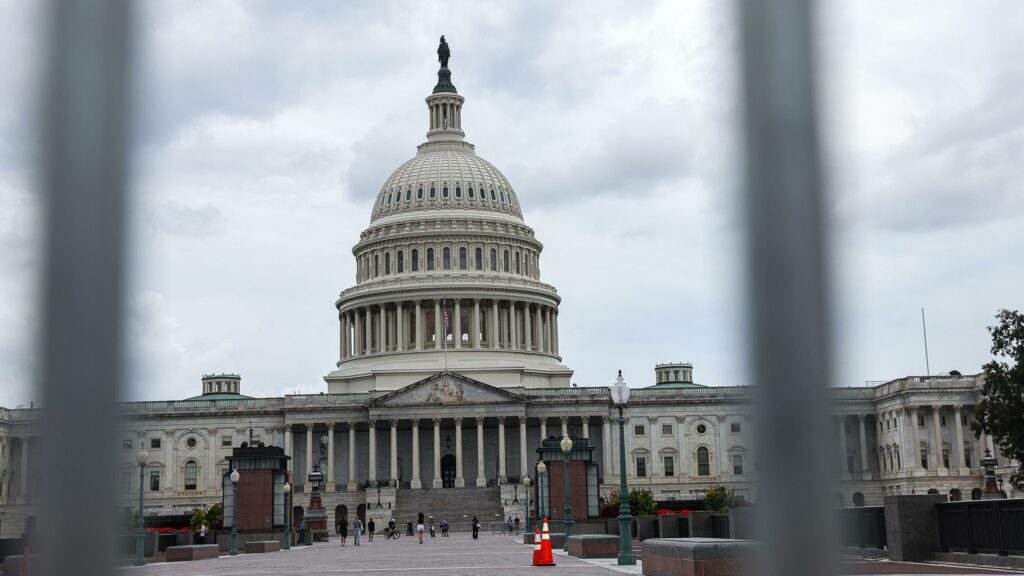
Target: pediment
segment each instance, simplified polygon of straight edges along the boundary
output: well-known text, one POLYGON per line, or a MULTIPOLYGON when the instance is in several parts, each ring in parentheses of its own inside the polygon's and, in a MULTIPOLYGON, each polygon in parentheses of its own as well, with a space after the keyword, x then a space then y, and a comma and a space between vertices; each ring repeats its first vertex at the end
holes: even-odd
POLYGON ((453 372, 441 372, 379 397, 371 401, 371 407, 391 407, 417 405, 464 405, 521 403, 524 399, 517 394, 498 388, 453 372))

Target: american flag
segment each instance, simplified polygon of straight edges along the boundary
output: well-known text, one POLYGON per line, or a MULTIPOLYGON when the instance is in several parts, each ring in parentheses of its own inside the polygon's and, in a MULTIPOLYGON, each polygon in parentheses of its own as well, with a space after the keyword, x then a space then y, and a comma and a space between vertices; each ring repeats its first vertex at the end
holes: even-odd
POLYGON ((444 302, 443 318, 444 322, 444 326, 446 334, 450 327, 449 320, 449 314, 446 299, 444 302))

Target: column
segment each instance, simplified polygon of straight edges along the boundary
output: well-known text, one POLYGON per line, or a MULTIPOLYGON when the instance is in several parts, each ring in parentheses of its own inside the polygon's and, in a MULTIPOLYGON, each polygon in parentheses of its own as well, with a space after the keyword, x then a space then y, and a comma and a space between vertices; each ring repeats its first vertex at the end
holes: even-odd
POLYGON ((440 418, 433 418, 433 425, 434 428, 433 443, 434 475, 432 483, 433 488, 441 488, 442 486, 440 458, 440 418))
MULTIPOLYGON (((687 445, 686 424, 686 417, 676 417, 679 432, 678 436, 679 450, 678 474, 681 476, 687 476, 691 474, 690 471, 692 464, 691 456, 687 445)), ((748 437, 754 438, 755 436, 748 430, 748 437)))
POLYGON ((487 481, 485 473, 484 456, 484 418, 476 417, 477 433, 477 474, 476 487, 486 487, 487 481))
POLYGON ((305 424, 305 434, 306 446, 305 463, 306 467, 305 472, 306 478, 303 478, 304 491, 308 491, 312 488, 305 485, 310 473, 312 472, 313 454, 313 424, 305 424))
POLYGON ((611 418, 606 415, 602 417, 602 472, 605 484, 612 484, 612 475, 611 450, 611 418))
POLYGON ((419 419, 411 419, 412 433, 412 477, 410 485, 412 489, 422 489, 422 483, 420 473, 419 432, 418 434, 419 419))
POLYGON ((941 406, 936 405, 932 407, 933 409, 933 414, 934 432, 933 432, 937 465, 936 469, 940 471, 940 473, 946 471, 945 463, 943 462, 942 453, 941 411, 941 406))
POLYGON ((498 417, 499 443, 499 482, 504 482, 506 478, 506 467, 505 438, 504 417, 498 417))
MULTIPOLYGON (((652 480, 663 475, 660 471, 660 455, 656 447, 656 437, 660 435, 660 431, 656 430, 658 423, 657 417, 648 416, 648 433, 650 456, 650 475, 652 480)), ((720 452, 725 449, 720 447, 725 443, 719 442, 720 452)), ((720 426, 724 433, 724 421, 720 426)), ((719 458, 723 463, 723 473, 724 471, 724 458, 719 458)))
POLYGON ((499 348, 498 327, 498 300, 492 300, 492 308, 489 325, 489 348, 499 348))
POLYGON ((543 325, 545 333, 544 336, 544 344, 545 342, 544 351, 547 353, 552 353, 551 322, 551 311, 550 307, 544 306, 544 316, 543 325))
POLYGON ((862 475, 867 479, 870 475, 868 467, 868 459, 865 424, 866 415, 862 414, 858 414, 859 428, 860 451, 862 470, 862 475))
POLYGON ((340 313, 339 315, 341 335, 340 336, 340 359, 345 360, 348 355, 348 351, 346 345, 348 321, 346 313, 340 313))
POLYGON ((423 347, 423 339, 424 331, 421 303, 418 299, 415 303, 415 349, 420 351, 423 347))
POLYGON ((366 354, 372 353, 372 315, 370 306, 366 306, 363 310, 364 340, 363 346, 366 354))
POLYGON ((538 305, 535 310, 535 330, 537 335, 536 338, 536 350, 539 352, 546 352, 546 339, 544 336, 544 326, 542 310, 542 306, 538 305))
POLYGON ((845 416, 841 416, 839 420, 840 448, 841 470, 843 474, 847 474, 850 472, 847 468, 847 449, 845 427, 845 416))
POLYGON ((558 336, 558 325, 557 318, 558 314, 557 309, 552 309, 551 316, 552 344, 552 350, 553 354, 558 355, 559 353, 558 336))
POLYGON ((376 459, 377 455, 376 450, 376 421, 371 419, 368 423, 369 427, 369 435, 368 439, 369 449, 369 462, 368 479, 371 485, 376 483, 378 481, 376 459))
POLYGON ((390 480, 395 480, 397 487, 398 471, 397 435, 398 419, 393 419, 389 422, 391 423, 390 432, 390 480))
POLYGON ((293 445, 292 426, 291 424, 285 424, 284 428, 285 432, 284 447, 286 456, 292 457, 287 460, 287 468, 289 472, 292 472, 294 455, 293 445))
POLYGON ((568 430, 568 416, 561 416, 560 419, 561 429, 561 433, 562 437, 566 437, 569 435, 568 430))
POLYGON ((474 299, 473 314, 471 325, 472 335, 471 344, 474 349, 479 349, 481 340, 480 319, 480 299, 474 299))
POLYGON ((387 351, 387 329, 386 316, 387 318, 385 304, 379 305, 378 324, 378 333, 377 352, 382 353, 387 351))
POLYGON ((909 408, 911 416, 911 425, 913 444, 910 454, 910 458, 911 468, 914 469, 920 467, 920 443, 918 429, 918 412, 919 408, 916 406, 912 406, 909 408))
POLYGON ((547 425, 546 427, 547 418, 543 416, 539 417, 540 423, 540 436, 541 442, 547 439, 547 425))
POLYGON ((524 317, 524 349, 528 350, 532 350, 533 346, 532 325, 532 312, 529 303, 524 303, 523 315, 524 317))
MULTIPOLYGON (((165 469, 164 478, 162 478, 164 491, 173 492, 175 472, 177 469, 174 456, 174 430, 165 430, 164 446, 165 452, 165 469)), ((8 453, 9 455, 10 444, 8 442, 8 453)))
POLYGON ((208 490, 216 490, 220 488, 221 479, 218 474, 213 473, 216 469, 218 441, 218 428, 211 428, 207 430, 209 441, 207 453, 207 461, 205 479, 208 490))
POLYGON ((527 445, 527 416, 524 416, 519 417, 520 427, 519 441, 520 447, 520 473, 524 475, 529 473, 529 467, 527 445))
POLYGON ((327 434, 328 438, 328 448, 327 455, 328 459, 327 468, 328 468, 326 477, 331 489, 333 489, 335 483, 334 470, 334 442, 335 424, 332 422, 327 425, 328 430, 327 434))
POLYGON ((582 430, 583 438, 589 439, 589 417, 585 416, 581 417, 582 425, 582 430))
POLYGON ((968 473, 965 462, 962 422, 962 407, 959 403, 953 406, 954 410, 954 421, 955 437, 956 446, 953 452, 955 455, 955 467, 961 469, 963 475, 968 473))
POLYGON ((356 423, 351 420, 348 424, 349 453, 348 455, 348 483, 347 490, 354 491, 358 489, 358 481, 356 451, 356 423))
POLYGON ((29 437, 23 436, 24 437, 19 437, 21 442, 21 459, 20 482, 20 497, 25 498, 28 494, 28 486, 27 481, 29 450, 29 437))
POLYGON ((465 486, 465 482, 463 472, 463 460, 462 437, 462 418, 455 418, 456 444, 456 470, 455 487, 461 488, 465 486))
POLYGON ((406 342, 404 322, 405 318, 404 319, 405 314, 403 308, 403 302, 397 302, 396 323, 396 341, 394 349, 398 351, 402 351, 406 342))
POLYGON ((445 339, 443 332, 443 323, 440 308, 441 304, 440 300, 434 300, 434 307, 435 329, 435 349, 441 349, 443 340, 445 339))
POLYGON ((457 349, 461 349, 461 341, 462 329, 461 320, 462 322, 461 313, 461 299, 455 299, 454 316, 452 319, 454 347, 457 349))

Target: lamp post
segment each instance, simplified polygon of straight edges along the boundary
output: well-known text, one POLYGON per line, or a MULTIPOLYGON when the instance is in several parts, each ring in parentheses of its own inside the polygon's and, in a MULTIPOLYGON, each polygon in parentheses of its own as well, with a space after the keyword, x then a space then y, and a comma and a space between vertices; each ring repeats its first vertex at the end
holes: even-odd
POLYGON ((285 513, 285 524, 284 543, 283 547, 286 551, 290 549, 290 532, 291 516, 290 495, 292 487, 290 483, 286 481, 283 487, 285 498, 285 504, 286 508, 285 513))
POLYGON ((134 563, 135 566, 142 566, 146 564, 144 556, 144 544, 145 540, 144 527, 143 502, 144 471, 149 459, 149 454, 143 447, 137 453, 137 460, 139 467, 139 476, 140 480, 139 485, 139 501, 137 519, 136 546, 136 557, 134 563))
POLYGON ((547 473, 547 467, 543 460, 539 460, 536 467, 538 478, 538 514, 539 518, 546 518, 550 514, 545 514, 543 506, 544 501, 540 493, 542 477, 547 473))
POLYGON ((627 406, 631 390, 623 380, 621 370, 619 370, 617 380, 611 388, 611 398, 618 411, 619 417, 618 421, 619 425, 620 487, 619 493, 620 499, 619 525, 620 547, 617 561, 618 565, 636 565, 636 556, 632 549, 632 519, 629 506, 629 495, 627 485, 624 432, 624 410, 627 406))
POLYGON ((237 540, 238 533, 237 526, 238 490, 237 484, 240 476, 238 470, 234 469, 230 474, 230 478, 233 487, 232 506, 232 518, 231 543, 230 556, 238 555, 237 540))
POLYGON ((530 488, 532 484, 532 480, 527 473, 523 475, 522 482, 525 488, 525 510, 524 533, 525 534, 529 532, 531 511, 530 504, 530 488))
POLYGON ((984 479, 985 483, 982 498, 983 500, 998 499, 1003 498, 998 485, 999 481, 995 472, 995 467, 997 464, 997 459, 993 457, 990 450, 986 449, 985 456, 980 462, 984 469, 985 474, 984 479))
POLYGON ((572 518, 570 488, 570 458, 573 444, 569 436, 564 436, 560 443, 560 447, 563 453, 563 457, 565 472, 565 495, 564 528, 563 551, 568 553, 568 543, 569 539, 573 534, 574 523, 572 518))

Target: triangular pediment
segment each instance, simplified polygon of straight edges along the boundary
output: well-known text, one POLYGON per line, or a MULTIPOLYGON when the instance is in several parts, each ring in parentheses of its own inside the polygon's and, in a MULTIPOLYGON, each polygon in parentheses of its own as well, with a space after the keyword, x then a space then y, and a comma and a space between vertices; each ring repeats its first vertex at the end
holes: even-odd
POLYGON ((441 372, 374 399, 370 403, 372 407, 387 407, 417 405, 496 404, 522 403, 524 399, 519 395, 452 372, 441 372))

